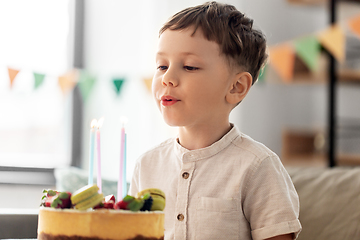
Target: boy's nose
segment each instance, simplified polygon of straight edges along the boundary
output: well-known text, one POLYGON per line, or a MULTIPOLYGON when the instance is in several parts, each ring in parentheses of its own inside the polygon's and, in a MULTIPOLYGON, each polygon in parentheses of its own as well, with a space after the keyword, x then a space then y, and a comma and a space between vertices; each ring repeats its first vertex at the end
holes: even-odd
POLYGON ((173 82, 174 81, 164 81, 162 82, 163 86, 169 86, 174 87, 175 86, 173 82))
POLYGON ((178 84, 178 80, 176 74, 175 74, 169 69, 163 76, 162 80, 162 84, 163 86, 176 87, 178 84))

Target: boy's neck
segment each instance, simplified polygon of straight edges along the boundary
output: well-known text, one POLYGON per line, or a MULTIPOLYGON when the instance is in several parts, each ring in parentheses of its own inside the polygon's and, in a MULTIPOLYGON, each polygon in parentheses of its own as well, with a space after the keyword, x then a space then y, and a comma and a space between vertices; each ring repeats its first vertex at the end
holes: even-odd
POLYGON ((185 148, 189 150, 194 150, 204 148, 209 146, 221 139, 225 134, 231 130, 231 124, 227 121, 222 124, 210 125, 204 125, 193 127, 179 127, 179 143, 185 148))

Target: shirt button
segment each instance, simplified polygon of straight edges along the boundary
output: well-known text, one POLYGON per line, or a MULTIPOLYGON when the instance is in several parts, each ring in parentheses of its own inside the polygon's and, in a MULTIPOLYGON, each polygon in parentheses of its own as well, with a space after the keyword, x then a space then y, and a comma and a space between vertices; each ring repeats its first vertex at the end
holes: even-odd
POLYGON ((179 214, 178 213, 177 218, 179 221, 183 221, 184 219, 184 215, 183 214, 179 214))
POLYGON ((189 173, 188 172, 184 172, 182 175, 182 176, 184 179, 188 179, 189 177, 189 173))

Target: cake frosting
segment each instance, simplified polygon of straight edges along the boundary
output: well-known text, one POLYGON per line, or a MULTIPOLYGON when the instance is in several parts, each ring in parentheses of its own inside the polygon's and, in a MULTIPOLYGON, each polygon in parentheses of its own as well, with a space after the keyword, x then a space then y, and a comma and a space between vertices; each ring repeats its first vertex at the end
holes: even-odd
POLYGON ((38 240, 56 240, 65 239, 69 240, 78 239, 117 239, 121 240, 126 239, 150 239, 155 240, 164 238, 164 213, 161 211, 142 211, 136 212, 124 210, 105 209, 89 210, 84 211, 73 209, 58 209, 45 207, 41 207, 39 211, 38 226, 38 240))

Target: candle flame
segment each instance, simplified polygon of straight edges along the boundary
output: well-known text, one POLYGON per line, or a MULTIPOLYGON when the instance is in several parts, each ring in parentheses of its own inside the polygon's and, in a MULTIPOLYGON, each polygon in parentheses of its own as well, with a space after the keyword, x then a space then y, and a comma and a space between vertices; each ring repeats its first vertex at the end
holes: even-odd
POLYGON ((99 119, 97 123, 97 127, 98 129, 102 127, 104 121, 104 117, 103 117, 99 119))
POLYGON ((124 116, 122 116, 120 117, 120 121, 122 125, 122 126, 126 125, 128 121, 128 118, 124 116))
POLYGON ((95 119, 94 118, 91 122, 91 128, 95 128, 97 125, 97 120, 95 119))

